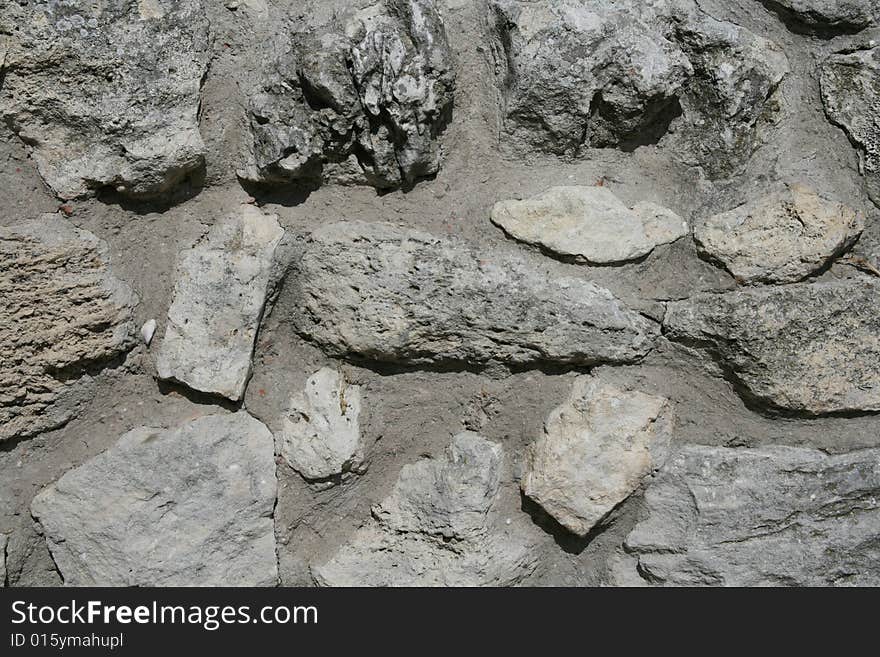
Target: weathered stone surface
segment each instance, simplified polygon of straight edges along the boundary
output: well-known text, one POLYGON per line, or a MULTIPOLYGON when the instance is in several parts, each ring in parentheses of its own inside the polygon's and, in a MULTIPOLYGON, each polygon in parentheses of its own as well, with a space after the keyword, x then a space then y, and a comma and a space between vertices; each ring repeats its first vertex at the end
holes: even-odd
POLYGON ((844 130, 849 138, 859 150, 861 172, 866 178, 868 189, 874 201, 880 204, 880 47, 833 55, 822 65, 820 78, 823 104, 829 119, 844 130))
POLYGON ((284 234, 275 215, 268 215, 249 205, 243 205, 236 212, 221 219, 213 226, 204 239, 181 255, 172 303, 169 309, 165 334, 157 358, 156 366, 159 378, 179 381, 196 390, 221 395, 233 400, 241 400, 249 377, 254 343, 268 295, 274 283, 275 252, 284 234))
POLYGON ((280 453, 291 467, 310 480, 324 479, 346 473, 362 473, 366 468, 366 448, 360 432, 359 419, 361 408, 360 386, 348 384, 338 371, 324 367, 307 379, 304 390, 291 398, 290 405, 282 423, 282 428, 277 437, 280 453))
POLYGON ((622 572, 624 584, 638 572, 644 580, 660 585, 787 586, 880 585, 880 450, 873 448, 832 457, 813 449, 776 446, 753 449, 684 446, 670 458, 645 495, 647 515, 626 538, 625 549, 630 555, 629 574, 622 572))
POLYGON ((870 25, 875 21, 878 11, 875 0, 761 0, 765 5, 779 13, 782 18, 794 23, 798 28, 808 27, 818 31, 847 32, 858 31, 870 25))
POLYGON ((756 129, 759 120, 774 111, 769 99, 789 68, 781 48, 741 27, 710 18, 690 0, 662 0, 658 2, 588 0, 538 1, 492 0, 490 19, 497 35, 496 56, 504 102, 503 145, 517 153, 542 152, 575 157, 586 148, 614 147, 629 150, 661 140, 675 120, 677 148, 685 158, 704 166, 712 175, 724 175, 751 154, 759 140, 756 129))
POLYGON ((710 17, 689 0, 685 3, 687 11, 676 16, 674 34, 693 66, 694 75, 681 99, 683 118, 670 144, 684 162, 702 166, 711 177, 722 177, 735 173, 765 140, 764 133, 779 117, 779 102, 775 93, 790 69, 787 58, 779 45, 740 26, 710 17))
POLYGON ((534 501, 571 532, 583 537, 612 510, 622 502, 664 463, 672 437, 673 418, 671 405, 667 399, 635 391, 624 391, 593 376, 583 376, 576 379, 568 400, 551 412, 545 423, 543 435, 530 447, 527 469, 521 482, 523 493, 534 501))
POLYGON ((275 585, 277 578, 273 518, 276 490, 273 438, 266 427, 243 411, 233 414, 204 416, 174 429, 137 428, 123 435, 114 446, 86 463, 68 472, 33 499, 31 512, 41 525, 51 553, 67 585, 133 586, 275 585))
POLYGON ((108 245, 89 232, 77 229, 59 215, 46 214, 37 219, 0 229, 0 441, 28 436, 60 426, 69 420, 87 397, 88 371, 107 363, 134 346, 136 329, 132 321, 133 308, 137 300, 130 287, 110 274, 108 245))
POLYGON ((353 3, 339 3, 329 20, 324 21, 326 10, 307 11, 291 27, 290 43, 251 95, 249 113, 253 141, 252 160, 239 173, 244 179, 271 183, 328 179, 335 182, 371 184, 379 188, 391 188, 438 172, 441 156, 438 138, 449 119, 453 101, 454 74, 444 26, 433 0, 361 0, 353 3))
POLYGON ((5 534, 0 534, 0 587, 5 587, 7 582, 6 559, 6 550, 8 539, 5 534))
POLYGON ((705 345, 717 354, 721 361, 755 398, 780 408, 812 414, 852 411, 880 411, 880 316, 876 311, 880 298, 880 283, 865 280, 809 284, 803 283, 771 288, 761 288, 726 294, 702 294, 685 301, 669 303, 664 321, 664 332, 670 339, 705 345))
POLYGON ((404 467, 391 495, 373 509, 374 519, 357 531, 351 542, 344 546, 326 564, 311 567, 316 583, 326 586, 482 586, 514 584, 530 573, 536 563, 528 545, 510 532, 492 510, 499 488, 503 456, 501 447, 472 432, 464 432, 455 436, 443 456, 435 460, 427 459, 404 467))
POLYGON ((559 255, 597 264, 617 263, 637 259, 650 253, 656 246, 674 241, 688 233, 687 223, 671 211, 651 203, 640 203, 630 209, 606 187, 567 186, 552 188, 530 199, 500 201, 494 205, 490 220, 513 238, 532 245, 539 246, 559 255))
POLYGON ((4 77, 0 97, 0 114, 33 150, 33 156, 44 180, 62 198, 75 198, 108 186, 130 196, 151 196, 161 194, 204 165, 204 147, 198 128, 199 91, 210 58, 207 22, 201 0, 109 0, 99 3, 81 3, 53 0, 25 3, 12 0, 0 0, 0 68, 4 77))
POLYGON ((694 227, 694 238, 701 252, 721 264, 742 283, 787 283, 799 281, 821 269, 831 260, 851 247, 858 239, 865 226, 865 215, 840 203, 822 198, 812 190, 801 185, 791 185, 787 190, 759 198, 727 212, 713 216, 694 227))
POLYGON ((495 360, 506 364, 632 362, 649 353, 657 331, 649 321, 626 308, 609 291, 581 279, 552 277, 516 254, 482 252, 464 242, 379 223, 345 222, 322 226, 309 237, 298 264, 299 271, 292 278, 299 307, 292 316, 297 330, 333 355, 352 355, 374 360, 407 363, 484 363, 495 360))

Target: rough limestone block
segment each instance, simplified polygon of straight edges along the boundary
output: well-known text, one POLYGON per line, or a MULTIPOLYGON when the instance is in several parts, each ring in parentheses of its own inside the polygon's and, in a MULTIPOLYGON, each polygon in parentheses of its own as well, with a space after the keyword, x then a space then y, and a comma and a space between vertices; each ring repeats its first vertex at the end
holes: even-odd
POLYGON ((201 417, 174 429, 137 428, 123 435, 110 449, 70 471, 35 497, 30 509, 42 529, 65 584, 77 586, 269 586, 277 583, 273 514, 276 497, 276 483, 273 438, 267 428, 245 412, 201 417))
POLYGON ((831 457, 814 449, 774 446, 755 449, 684 446, 671 457, 645 495, 646 517, 637 524, 625 541, 626 559, 616 565, 618 583, 632 584, 638 579, 656 584, 693 586, 712 585, 739 586, 807 586, 852 585, 877 586, 880 582, 880 548, 880 449, 869 449, 831 457))
POLYGON ((702 345, 710 349, 743 385, 750 396, 771 406, 812 415, 845 412, 880 410, 880 315, 876 312, 880 299, 880 284, 864 280, 809 284, 803 283, 770 288, 756 288, 733 293, 696 295, 687 300, 668 304, 664 324, 664 334, 671 339, 702 345))
POLYGON ((875 47, 831 55, 822 66, 820 76, 822 97, 826 114, 830 121, 842 128, 859 150, 861 172, 865 176, 869 192, 875 203, 880 203, 880 47, 875 47))
POLYGON ((257 333, 268 296, 274 284, 275 252, 284 234, 275 215, 268 215, 251 206, 243 205, 237 212, 218 221, 203 240, 181 255, 177 270, 177 278, 164 336, 156 361, 158 376, 162 379, 179 381, 198 391, 220 395, 233 400, 242 399, 251 370, 251 358, 257 333))
POLYGON ((664 463, 672 439, 673 421, 671 404, 667 399, 635 391, 624 391, 593 376, 583 376, 576 379, 568 400, 552 411, 545 422, 543 435, 530 447, 527 468, 521 482, 523 493, 538 504, 568 530, 583 537, 612 510, 622 502, 664 463))
POLYGON ((516 584, 536 567, 532 547, 491 511, 499 492, 500 473, 503 457, 501 447, 472 432, 464 432, 455 436, 443 456, 437 459, 427 459, 404 467, 390 496, 374 508, 374 517, 325 564, 311 567, 316 581, 321 586, 499 586, 516 584))
POLYGON ((0 0, 0 34, 7 35, 5 57, 0 36, 0 66, 4 77, 0 95, 0 114, 23 140, 33 148, 33 156, 42 177, 58 196, 69 200, 109 187, 129 196, 147 197, 165 194, 186 177, 203 169, 205 147, 199 132, 198 116, 201 84, 210 60, 209 27, 201 0, 104 0, 100 2, 24 2, 0 0))
POLYGON ((834 258, 847 250, 857 241, 865 226, 865 218, 863 214, 840 203, 822 198, 812 190, 800 185, 792 185, 787 190, 761 197, 732 210, 711 217, 694 227, 694 238, 701 253, 720 263, 741 282, 748 284, 764 283, 777 284, 797 282, 822 269, 834 258))
POLYGON ((137 299, 129 285, 111 275, 108 245, 91 233, 74 227, 60 215, 45 214, 38 219, 0 228, 0 441, 24 437, 59 427, 71 419, 90 396, 90 372, 121 356, 134 346, 136 330, 132 320, 137 299))
POLYGON ((630 310, 605 289, 583 279, 551 276, 526 258, 503 251, 488 253, 459 240, 438 238, 425 233, 384 224, 345 222, 321 226, 306 242, 292 283, 296 286, 293 320, 297 330, 333 355, 350 355, 374 360, 407 363, 486 363, 492 361, 515 365, 536 365, 543 362, 586 364, 636 362, 649 352, 658 332, 652 323, 630 310))
POLYGON ((773 121, 777 113, 774 93, 790 67, 780 46, 735 24, 711 18, 692 0, 645 2, 641 0, 491 0, 489 7, 497 80, 502 99, 501 148, 517 156, 548 153, 564 157, 580 157, 590 148, 615 148, 630 152, 641 146, 668 142, 680 159, 703 167, 713 177, 723 177, 740 168, 762 142, 762 125, 773 121))
POLYGON ((434 0, 380 0, 337 3, 331 13, 327 0, 317 0, 306 7, 290 27, 288 38, 249 94, 248 114, 252 139, 249 158, 238 175, 255 182, 275 184, 329 181, 346 184, 368 184, 380 188, 393 188, 436 173, 442 163, 439 137, 451 117, 455 80, 452 51, 448 43, 444 23, 434 0))

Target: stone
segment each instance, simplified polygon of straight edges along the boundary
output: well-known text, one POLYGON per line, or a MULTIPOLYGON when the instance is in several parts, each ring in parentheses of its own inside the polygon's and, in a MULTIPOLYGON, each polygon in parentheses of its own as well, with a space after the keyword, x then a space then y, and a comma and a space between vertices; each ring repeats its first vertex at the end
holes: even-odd
POLYGON ((670 339, 708 348, 719 358, 723 366, 743 388, 746 397, 768 406, 809 415, 835 413, 880 411, 880 318, 876 311, 880 298, 880 283, 867 279, 809 284, 801 283, 778 287, 756 288, 725 294, 700 294, 683 301, 669 303, 663 323, 664 334, 670 339))
POLYGON ((583 538, 614 509, 643 484, 665 461, 673 434, 673 415, 670 400, 636 391, 626 391, 601 381, 597 376, 584 375, 575 380, 568 400, 553 410, 546 420, 542 436, 530 447, 521 487, 524 494, 539 505, 569 531, 583 538))
POLYGON ((822 66, 820 74, 822 98, 826 114, 830 121, 839 126, 858 149, 860 158, 860 170, 866 179, 868 190, 874 202, 880 204, 880 46, 831 55, 822 66))
POLYGON ((276 250, 284 235, 275 215, 265 214, 255 207, 243 205, 236 212, 220 219, 202 240, 180 256, 172 302, 168 312, 165 334, 157 356, 156 366, 159 378, 181 382, 195 390, 223 396, 234 401, 242 399, 251 371, 251 359, 256 337, 267 300, 277 280, 276 250))
POLYGON ((68 472, 33 498, 31 513, 40 524, 66 586, 275 586, 277 577, 273 515, 276 496, 276 483, 273 438, 266 427, 243 411, 231 414, 206 415, 172 429, 141 427, 124 434, 111 448, 68 472))
POLYGON ((108 188, 132 197, 156 197, 167 193, 189 176, 198 175, 204 168, 205 147, 199 132, 198 115, 201 84, 210 60, 209 28, 201 0, 153 0, 135 3, 131 0, 108 0, 98 3, 63 2, 56 0, 25 3, 14 0, 0 0, 0 35, 6 35, 6 49, 0 36, 0 61, 5 75, 0 93, 0 115, 33 150, 33 157, 43 179, 63 199, 81 197, 108 188))
POLYGON ((536 560, 530 545, 511 530, 492 509, 499 491, 503 454, 500 446, 472 432, 464 432, 455 436, 442 457, 404 466, 391 494, 373 509, 373 518, 325 564, 311 566, 315 581, 322 586, 506 586, 519 582, 534 569, 536 560))
POLYGON ((494 35, 493 48, 503 104, 502 147, 512 155, 543 153, 576 158, 590 148, 617 148, 627 151, 658 142, 675 129, 675 149, 684 159, 701 165, 715 177, 722 177, 742 164, 759 144, 758 122, 776 111, 771 97, 789 68, 783 51, 775 44, 736 25, 711 18, 691 0, 664 0, 648 3, 637 0, 609 3, 604 0, 491 0, 489 21, 494 35))
POLYGON ((672 137, 670 146, 684 163, 701 166, 711 178, 724 178, 740 172, 751 156, 767 139, 766 134, 780 120, 782 112, 777 91, 790 70, 789 63, 782 48, 774 42, 733 23, 714 19, 689 0, 686 12, 675 19, 675 35, 694 68, 694 76, 681 100, 683 120, 672 137))
POLYGON ((8 537, 4 534, 0 534, 0 587, 5 587, 7 584, 6 551, 8 541, 8 537))
POLYGON ((761 0, 767 7, 776 12, 799 31, 804 28, 821 33, 828 32, 836 33, 845 32, 856 32, 874 23, 878 14, 875 0, 761 0))
POLYGON ((612 264, 638 259, 648 254, 657 246, 675 241, 688 233, 687 223, 671 211, 651 203, 639 203, 630 209, 606 187, 566 186, 552 188, 541 194, 525 200, 506 200, 495 203, 491 215, 491 221, 514 239, 539 247, 558 255, 593 264, 612 264))
POLYGON ((366 469, 366 446, 360 432, 359 419, 361 408, 361 397, 360 386, 347 383, 343 375, 333 369, 324 367, 307 379, 304 390, 291 398, 288 410, 282 421, 282 429, 277 435, 280 453, 291 467, 308 480, 320 480, 348 473, 362 474, 366 469))
POLYGON ((672 455, 645 494, 646 515, 626 538, 624 548, 631 560, 629 574, 653 584, 692 586, 818 586, 841 585, 878 586, 880 576, 880 449, 868 449, 834 456, 812 449, 776 445, 752 449, 686 445, 672 455))
POLYGON ((442 160, 438 138, 452 115, 454 81, 453 61, 443 21, 433 0, 389 0, 336 3, 331 13, 320 1, 291 28, 290 40, 250 94, 248 115, 253 138, 250 159, 238 174, 246 180, 263 183, 311 183, 324 181, 373 185, 381 189, 396 187, 436 173, 442 160))
POLYGON ((157 326, 156 320, 151 318, 142 325, 140 333, 143 343, 147 346, 149 346, 155 333, 157 326))
POLYGON ((627 308, 608 291, 587 280, 552 275, 521 256, 501 250, 488 254, 459 239, 435 237, 426 233, 385 224, 354 221, 323 225, 309 236, 290 277, 297 306, 290 317, 297 331, 332 355, 408 364, 483 364, 491 362, 526 366, 549 362, 587 365, 604 362, 619 363, 638 361, 650 351, 658 333, 653 323, 627 308))
POLYGON ((797 282, 821 270, 855 243, 865 227, 865 216, 841 203, 820 197, 814 190, 795 183, 783 191, 758 198, 732 210, 714 216, 694 226, 694 238, 701 253, 725 267, 739 281, 746 284, 766 283, 777 284, 797 282))
POLYGON ((60 215, 45 214, 36 219, 0 228, 0 441, 23 438, 59 427, 66 423, 90 397, 91 374, 120 358, 135 345, 137 330, 133 322, 133 309, 138 301, 129 285, 111 275, 108 245, 88 231, 77 229, 60 215))

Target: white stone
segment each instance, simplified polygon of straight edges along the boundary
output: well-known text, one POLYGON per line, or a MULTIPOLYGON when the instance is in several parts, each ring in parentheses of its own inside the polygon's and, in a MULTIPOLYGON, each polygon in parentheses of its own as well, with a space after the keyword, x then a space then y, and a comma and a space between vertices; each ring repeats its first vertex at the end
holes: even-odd
POLYGON ((284 234, 275 215, 268 215, 249 205, 242 205, 237 212, 218 221, 203 240, 181 255, 177 270, 177 277, 163 341, 160 347, 156 364, 160 379, 179 381, 196 390, 238 400, 243 396, 250 373, 252 352, 267 298, 274 282, 275 251, 284 234))
POLYGON ((277 489, 272 435, 265 426, 244 412, 204 416, 174 429, 137 428, 123 435, 111 448, 72 470, 34 497, 30 511, 42 526, 49 549, 67 586, 269 586, 277 583, 273 514, 277 489))
POLYGON ((528 468, 521 482, 523 492, 575 535, 584 536, 612 510, 638 488, 665 461, 672 438, 673 416, 670 402, 665 398, 634 391, 625 391, 603 382, 597 377, 587 375, 576 378, 568 401, 552 411, 545 423, 543 435, 530 447, 528 468))
POLYGON ((343 375, 333 369, 324 367, 307 379, 304 390, 291 398, 289 409, 283 420, 278 439, 280 453, 290 465, 308 480, 324 479, 348 472, 361 473, 366 469, 365 458, 365 446, 360 433, 359 418, 361 407, 360 386, 347 384, 343 375))
POLYGON ((612 264, 641 258, 649 253, 657 246, 675 241, 688 233, 687 223, 673 212, 651 203, 639 203, 630 209, 607 188, 598 186, 561 186, 552 188, 537 196, 523 200, 507 200, 496 203, 491 214, 492 221, 514 239, 546 249, 556 254, 596 264, 612 264))
POLYGON ((151 342, 155 332, 157 325, 156 319, 149 319, 141 328, 140 334, 143 341, 145 345, 149 346, 151 342))
POLYGON ((810 188, 794 183, 786 190, 761 197, 732 210, 711 217, 694 227, 694 238, 701 252, 720 263, 737 279, 746 284, 765 283, 775 284, 796 282, 823 268, 829 261, 849 248, 857 241, 866 223, 863 214, 840 203, 822 198, 810 188))

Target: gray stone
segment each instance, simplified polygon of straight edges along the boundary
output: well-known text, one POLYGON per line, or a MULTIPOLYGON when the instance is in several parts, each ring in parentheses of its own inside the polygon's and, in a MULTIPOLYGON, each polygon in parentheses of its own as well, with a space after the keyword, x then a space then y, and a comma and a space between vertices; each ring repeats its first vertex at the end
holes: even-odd
POLYGON ((207 20, 200 0, 108 0, 98 3, 63 2, 56 0, 24 3, 13 0, 0 0, 0 34, 8 37, 0 36, 0 66, 5 77, 0 92, 0 114, 33 150, 33 156, 42 177, 57 195, 68 200, 109 186, 129 196, 153 196, 165 193, 189 175, 204 168, 204 146, 198 128, 199 92, 210 58, 207 20))
POLYGON ((787 190, 759 198, 727 212, 713 216, 694 227, 694 238, 701 253, 720 263, 742 283, 787 283, 799 281, 823 268, 834 258, 847 250, 857 241, 865 226, 865 218, 863 214, 840 203, 822 198, 812 190, 801 185, 791 185, 787 190))
POLYGON ((781 48, 741 27, 709 17, 691 0, 664 0, 649 3, 633 0, 611 3, 602 0, 541 0, 536 2, 493 0, 490 4, 490 18, 495 34, 494 48, 504 105, 502 144, 513 153, 547 152, 563 156, 578 156, 587 148, 618 148, 629 151, 641 145, 656 143, 676 124, 675 147, 684 158, 703 166, 713 175, 725 175, 749 157, 759 142, 757 122, 774 111, 770 98, 789 68, 781 48))
POLYGON ((676 15, 674 33, 693 66, 694 75, 681 99, 683 118, 669 144, 685 163, 701 166, 712 178, 722 178, 737 173, 756 150, 767 140, 765 135, 780 118, 780 105, 777 90, 790 70, 788 59, 779 45, 738 25, 709 17, 695 4, 687 0, 687 11, 676 15))
POLYGON ((390 496, 373 509, 374 518, 365 526, 325 564, 311 567, 316 581, 321 586, 502 586, 517 583, 535 568, 535 558, 529 545, 511 531, 492 510, 498 495, 503 457, 501 447, 474 433, 464 432, 456 436, 441 458, 424 460, 404 467, 390 496))
POLYGON ((0 587, 5 587, 7 583, 6 556, 6 550, 8 538, 5 534, 0 534, 0 587))
POLYGON ((880 318, 876 311, 880 298, 880 283, 863 280, 808 284, 802 283, 770 288, 760 288, 725 294, 701 294, 684 301, 668 303, 663 332, 671 339, 708 347, 719 357, 724 366, 746 389, 748 396, 775 407, 810 414, 864 411, 880 411, 880 318))
POLYGON ((346 473, 363 473, 366 469, 366 446, 360 433, 359 418, 361 407, 360 386, 348 384, 338 371, 324 367, 307 379, 304 390, 291 398, 289 408, 282 422, 282 430, 276 435, 280 452, 289 465, 308 480, 319 480, 346 473))
POLYGON ((651 203, 639 203, 630 209, 606 187, 567 186, 552 188, 530 199, 500 201, 494 205, 490 219, 514 239, 546 249, 556 254, 590 263, 603 264, 617 263, 637 259, 648 254, 658 245, 672 242, 688 233, 687 223, 671 211, 651 203))
POLYGON ((667 399, 635 391, 624 391, 593 376, 581 376, 576 379, 568 400, 552 411, 545 422, 543 435, 530 447, 526 471, 521 482, 522 491, 571 532, 583 537, 611 511, 622 502, 664 463, 672 437, 673 418, 671 405, 667 399))
POLYGON ((879 585, 880 576, 880 449, 869 449, 831 457, 814 449, 775 446, 753 449, 683 446, 666 464, 645 494, 646 516, 629 534, 624 547, 630 558, 628 569, 619 564, 618 584, 627 584, 640 577, 649 583, 671 585, 778 586, 879 585))
POLYGON ((658 331, 652 323, 625 307, 608 291, 583 279, 553 276, 520 256, 503 251, 486 253, 457 239, 441 239, 425 233, 377 223, 345 222, 321 226, 307 241, 292 280, 298 305, 292 316, 297 330, 333 355, 351 355, 379 361, 407 363, 485 363, 493 361, 514 365, 533 365, 545 362, 588 364, 607 362, 619 363, 637 361, 650 351, 658 331))
POLYGON ((284 235, 275 215, 268 215, 249 205, 242 205, 237 212, 220 219, 203 239, 191 249, 182 253, 178 266, 172 304, 169 309, 165 333, 156 361, 158 376, 163 379, 179 381, 196 390, 221 395, 233 400, 242 399, 251 369, 251 358, 257 333, 268 295, 276 282, 275 252, 284 235))
POLYGON ((832 55, 822 66, 820 75, 822 98, 828 119, 843 129, 853 144, 860 150, 860 170, 866 179, 869 192, 876 203, 880 203, 880 47, 832 55))
POLYGON ((91 233, 74 227, 60 215, 45 214, 38 219, 0 228, 0 441, 25 437, 60 426, 69 420, 88 397, 90 377, 87 372, 105 366, 135 345, 136 328, 133 322, 133 308, 137 300, 130 287, 110 274, 108 245, 91 233))
POLYGON ((82 465, 71 470, 35 497, 30 510, 42 527, 46 540, 66 585, 119 586, 275 586, 277 579, 273 518, 276 484, 273 438, 267 428, 243 411, 233 414, 204 416, 174 429, 137 428, 123 435, 111 448, 82 465))
POLYGON ((878 14, 876 0, 762 0, 763 3, 797 28, 809 28, 820 33, 827 32, 855 32, 869 26, 875 21, 878 14))
POLYGON ((444 26, 433 0, 360 0, 352 3, 331 4, 333 11, 319 5, 303 12, 301 18, 291 26, 290 40, 250 96, 249 118, 253 138, 251 159, 238 174, 251 181, 275 183, 329 181, 370 184, 380 188, 395 187, 438 172, 441 156, 438 138, 450 117, 453 100, 454 74, 444 26))

